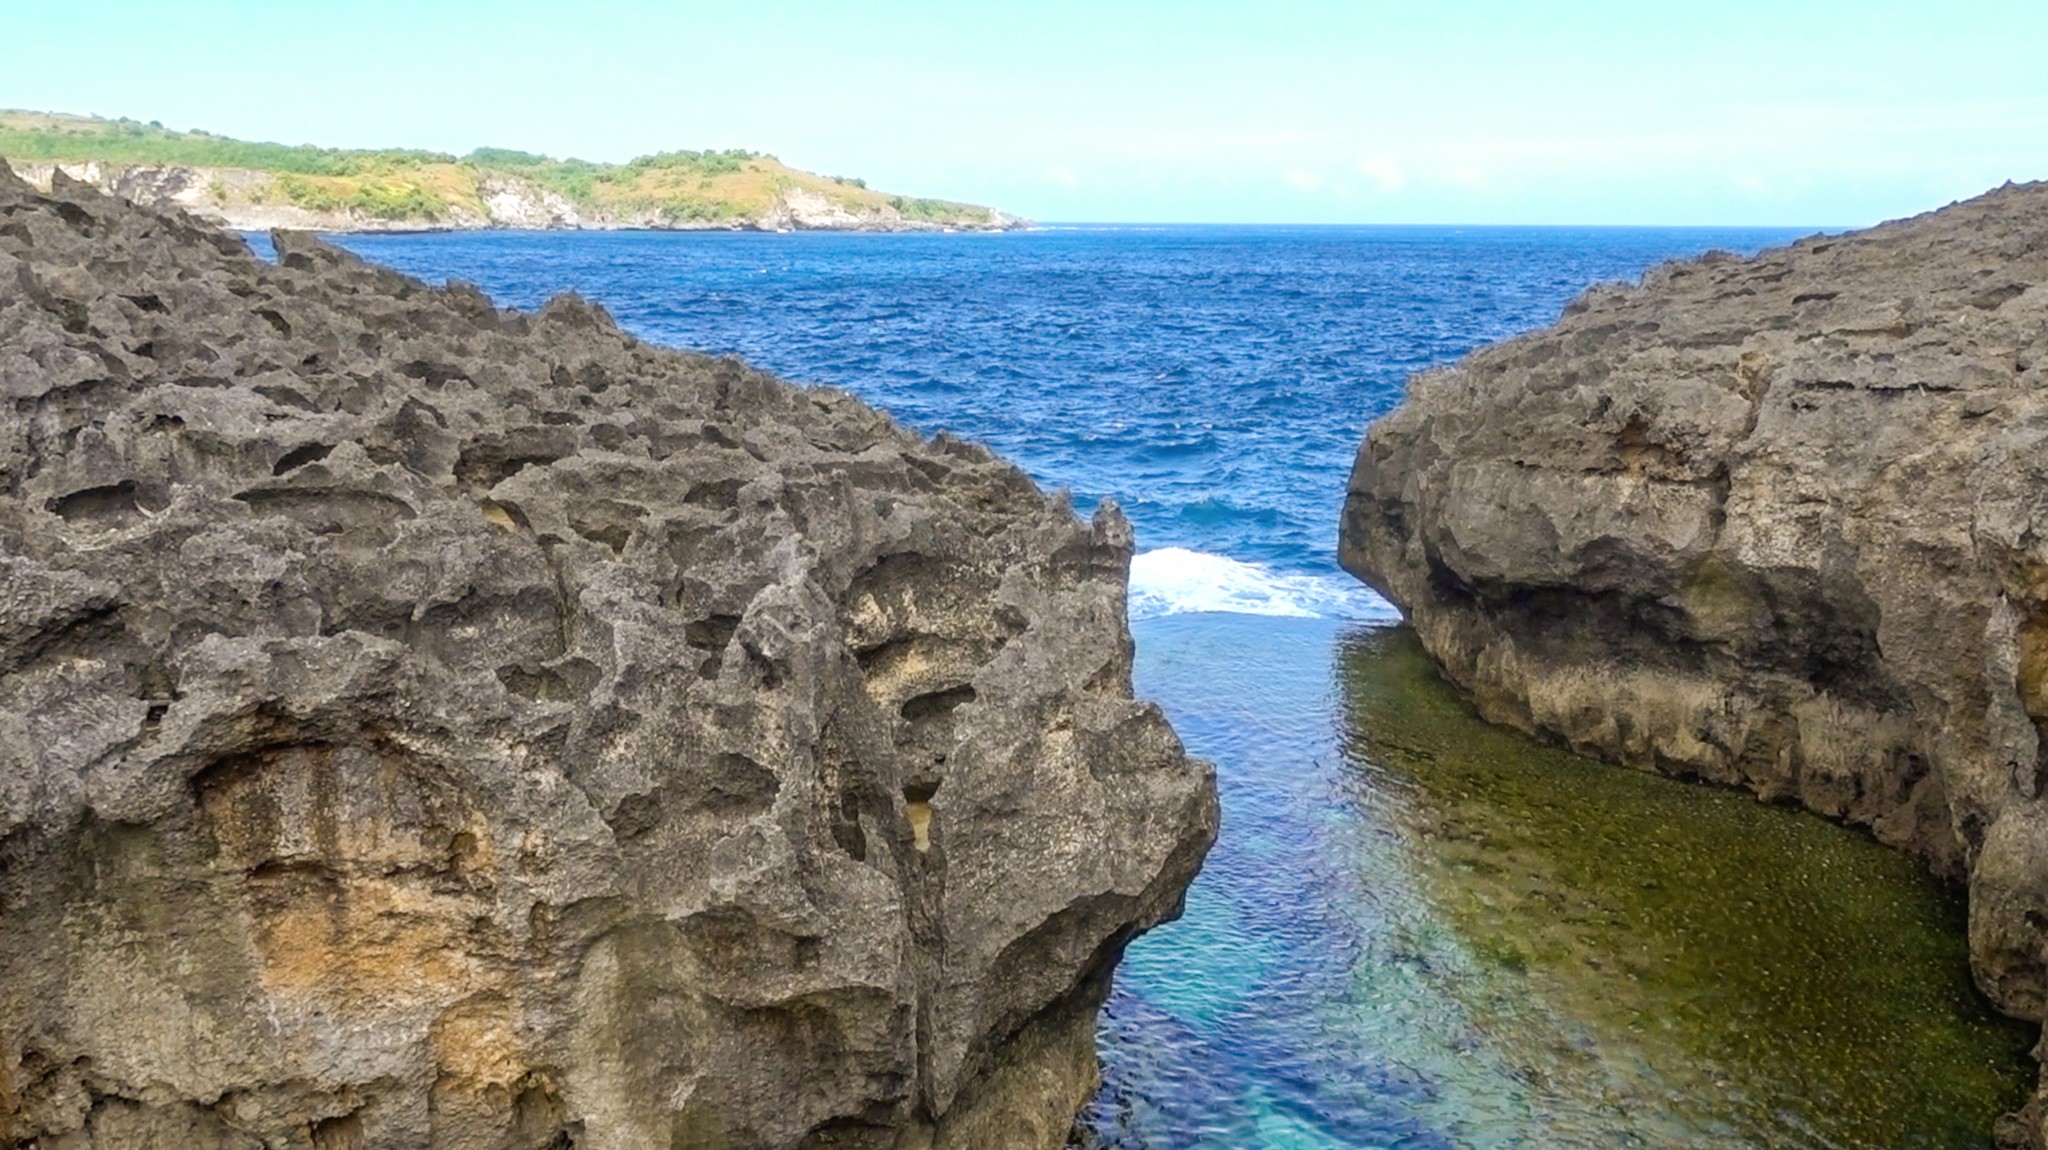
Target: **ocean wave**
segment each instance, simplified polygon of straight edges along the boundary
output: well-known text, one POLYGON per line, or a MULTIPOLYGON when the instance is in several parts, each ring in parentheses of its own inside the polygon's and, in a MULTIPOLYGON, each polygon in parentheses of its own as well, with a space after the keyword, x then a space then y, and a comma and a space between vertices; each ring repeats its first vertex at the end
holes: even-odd
POLYGON ((1175 546, 1141 553, 1132 558, 1128 608, 1133 619, 1202 612, 1393 622, 1399 619, 1398 611, 1373 591, 1345 577, 1281 573, 1263 565, 1175 546))

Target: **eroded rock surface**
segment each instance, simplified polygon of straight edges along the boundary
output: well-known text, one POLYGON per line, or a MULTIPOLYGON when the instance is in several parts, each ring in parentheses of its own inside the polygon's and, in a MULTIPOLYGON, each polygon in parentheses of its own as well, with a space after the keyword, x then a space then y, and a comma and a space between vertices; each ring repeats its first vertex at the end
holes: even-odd
POLYGON ((1558 324, 1413 380, 1404 405, 1372 426, 1352 477, 1339 543, 1345 565, 1403 607, 1432 656, 1487 716, 1627 764, 1738 785, 1859 825, 1969 884, 1971 953, 1980 985, 2007 1012, 2038 1021, 2048 1003, 2048 425, 2048 185, 2033 183, 1845 237, 1809 239, 1746 261, 1722 254, 1653 269, 1638 287, 1597 287, 1569 307, 1558 324))
POLYGON ((982 447, 917 438, 843 393, 790 387, 740 365, 642 346, 574 297, 529 315, 498 311, 473 288, 431 289, 304 237, 279 235, 280 265, 263 264, 236 238, 59 179, 48 196, 0 173, 0 1147, 1055 1147, 1094 1080, 1094 1016, 1124 943, 1173 913, 1216 828, 1213 781, 1152 706, 1132 701, 1123 596, 1131 533, 1113 508, 1086 525, 982 447))

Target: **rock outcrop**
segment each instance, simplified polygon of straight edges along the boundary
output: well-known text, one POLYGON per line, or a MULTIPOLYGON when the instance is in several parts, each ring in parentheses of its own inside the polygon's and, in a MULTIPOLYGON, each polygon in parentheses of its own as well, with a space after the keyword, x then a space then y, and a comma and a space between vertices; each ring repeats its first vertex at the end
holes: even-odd
POLYGON ((1816 237, 1745 260, 1722 254, 1653 269, 1637 287, 1599 286, 1568 307, 1560 323, 1412 380, 1404 405, 1371 427, 1351 481, 1339 542, 1343 564, 1402 606, 1432 656, 1487 716, 1626 764, 1735 785, 1862 826, 1969 885, 1971 954, 1980 985, 2002 1010, 2039 1021, 2048 1005, 2048 265, 2048 184, 2009 186, 1931 214, 1836 238, 1816 237))
POLYGON ((1132 700, 1124 596, 1131 532, 1113 507, 1086 524, 978 445, 916 437, 844 393, 794 388, 741 365, 642 346, 590 304, 564 296, 533 315, 498 310, 472 287, 433 289, 296 234, 279 234, 276 266, 225 233, 68 182, 38 193, 0 168, 0 1147, 46 1148, 1057 1147, 1094 1079, 1094 1017, 1124 943, 1174 913, 1217 827, 1212 772, 1187 758, 1158 709, 1132 700))

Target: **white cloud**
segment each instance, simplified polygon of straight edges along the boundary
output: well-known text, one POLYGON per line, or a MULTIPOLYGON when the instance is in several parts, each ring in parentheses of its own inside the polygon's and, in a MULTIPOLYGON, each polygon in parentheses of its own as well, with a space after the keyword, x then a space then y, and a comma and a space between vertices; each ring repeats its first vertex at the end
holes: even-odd
POLYGON ((1357 172, 1372 181, 1381 192, 1398 191, 1407 184, 1407 176, 1402 166, 1392 158, 1384 155, 1375 155, 1358 161, 1354 167, 1357 172))
POLYGON ((1323 186, 1323 179, 1319 174, 1300 168, 1293 168, 1284 173, 1283 178, 1291 186, 1301 191, 1311 193, 1318 191, 1323 186))
POLYGON ((1079 184, 1079 177, 1073 168, 1065 164, 1056 164, 1046 168, 1043 174, 1048 181, 1069 189, 1076 188, 1079 184))
POLYGON ((1483 190, 1487 184, 1486 173, 1477 165, 1469 161, 1459 161, 1446 166, 1439 175, 1442 181, 1467 190, 1483 190))

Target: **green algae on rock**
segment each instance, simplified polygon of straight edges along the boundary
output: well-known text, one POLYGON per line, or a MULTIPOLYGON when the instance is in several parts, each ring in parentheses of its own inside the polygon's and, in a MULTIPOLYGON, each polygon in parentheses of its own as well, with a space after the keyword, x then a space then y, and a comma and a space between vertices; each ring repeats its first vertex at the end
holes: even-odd
POLYGON ((1604 765, 1485 722, 1437 676, 1411 630, 1354 632, 1339 648, 1353 798, 1376 826, 1398 828, 1406 871, 1431 909, 1401 930, 1404 965, 1466 1002, 1475 1052, 1522 1082, 1522 1097, 1493 1101, 1528 1124, 1505 1142, 1483 1127, 1467 1130, 1472 1145, 1790 1146, 1944 1150, 1989 1144, 1993 1119, 2025 1100, 2028 1026, 1996 1016, 1970 983, 1961 897, 1866 835, 1723 788, 1704 788, 1604 765))

